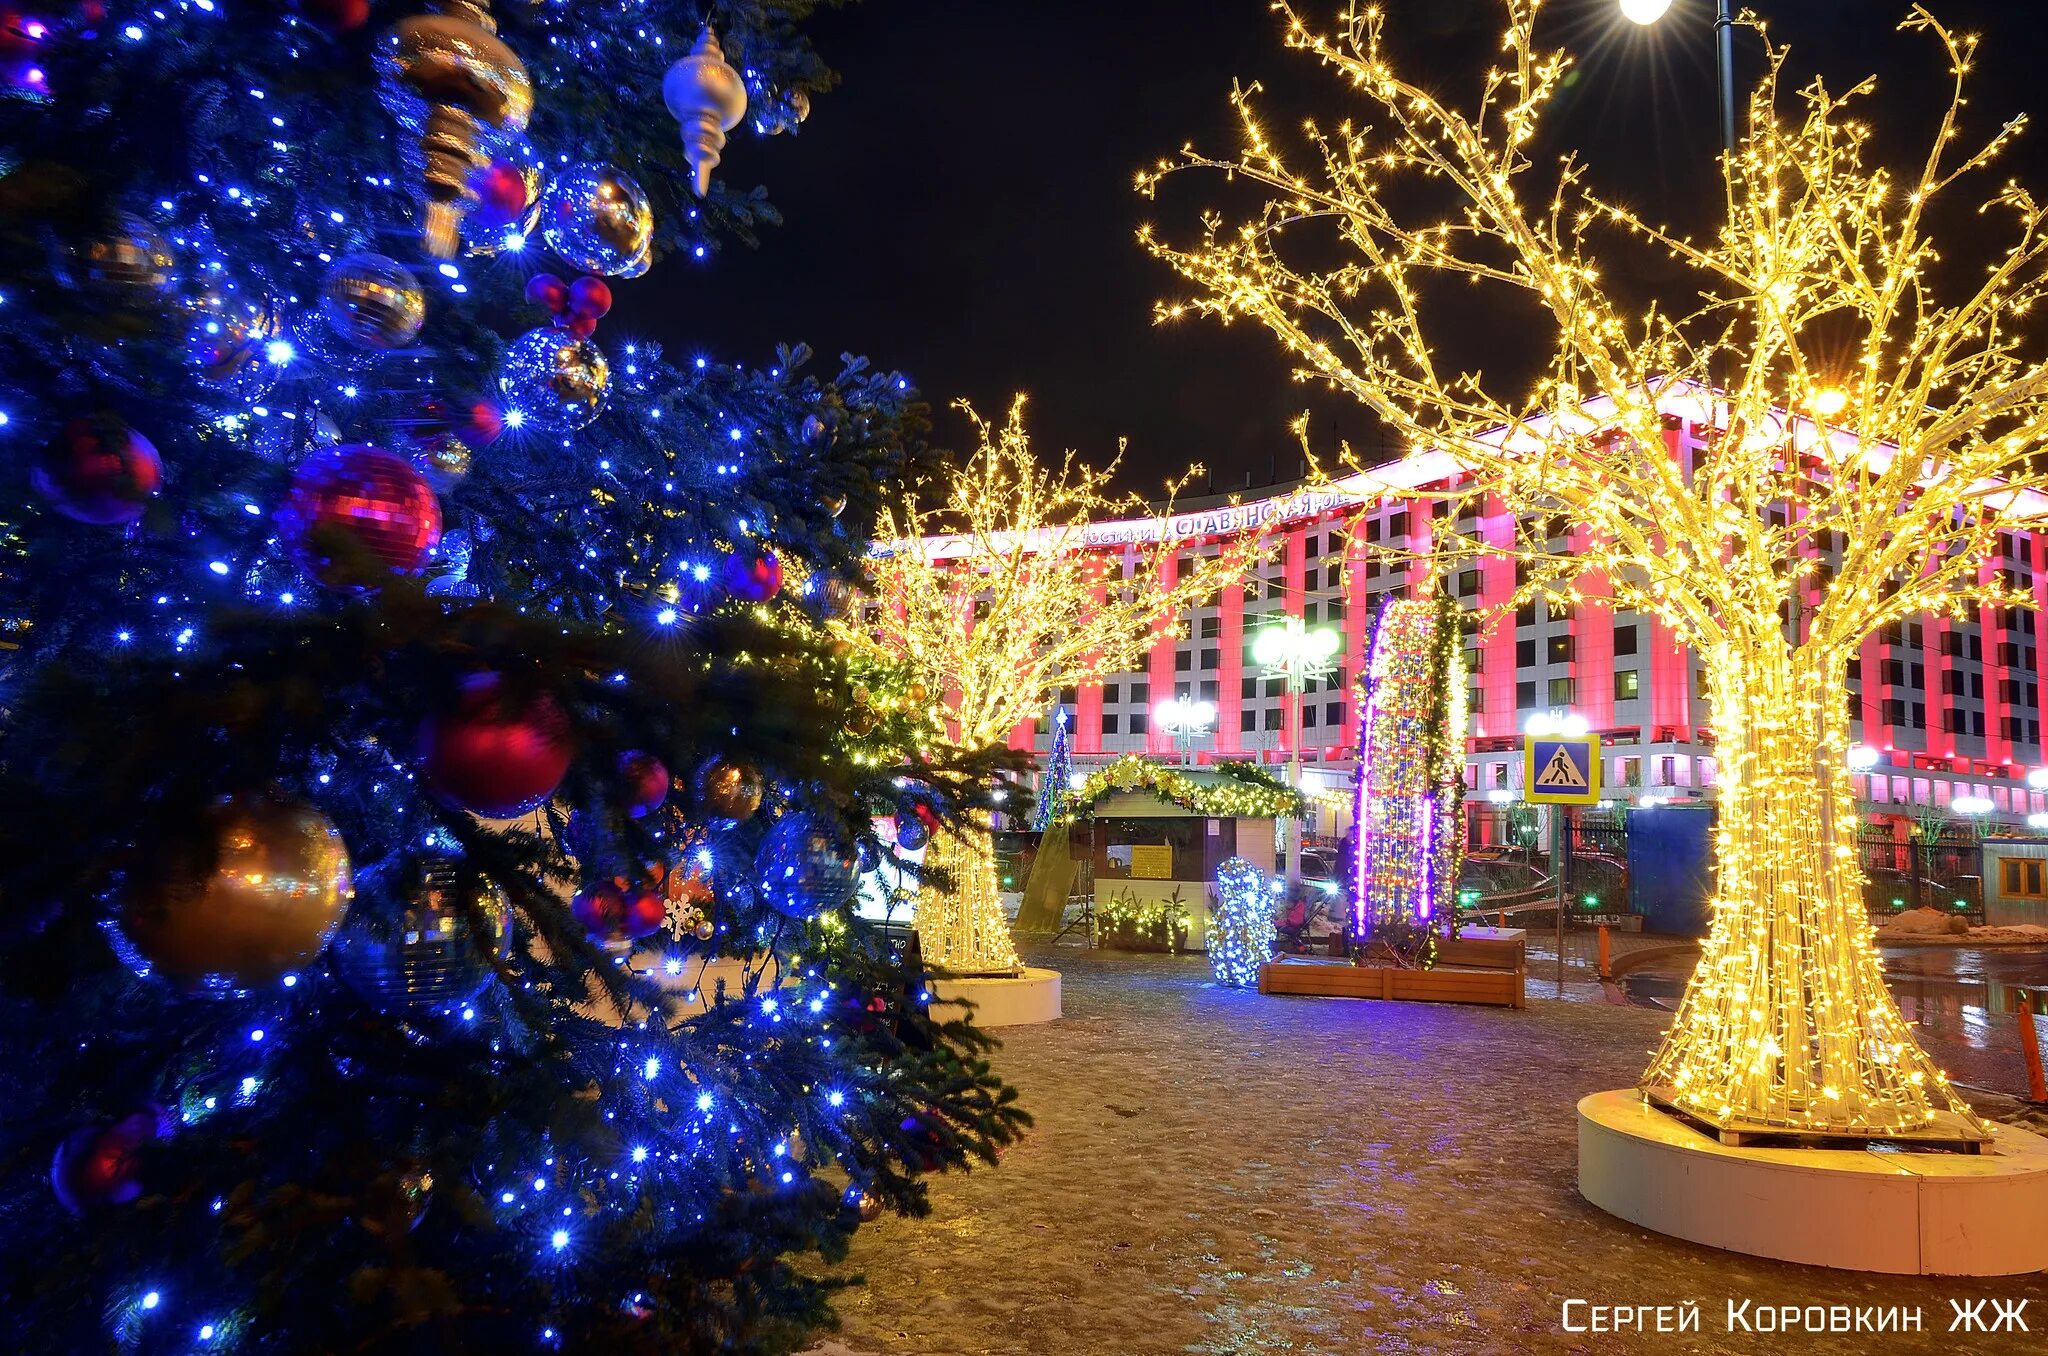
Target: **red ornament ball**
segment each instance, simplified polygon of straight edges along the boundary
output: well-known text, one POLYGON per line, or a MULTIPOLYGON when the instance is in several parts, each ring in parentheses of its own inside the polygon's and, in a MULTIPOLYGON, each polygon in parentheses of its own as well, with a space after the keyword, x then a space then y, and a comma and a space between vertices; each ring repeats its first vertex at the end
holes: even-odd
POLYGON ((478 401, 468 407, 467 442, 478 448, 487 446, 501 435, 505 426, 504 415, 496 406, 488 402, 478 401))
POLYGON ((419 402, 413 414, 400 422, 412 442, 423 445, 441 437, 455 437, 474 449, 486 447, 504 431, 503 411, 489 401, 479 399, 453 400, 438 394, 430 394, 419 402))
POLYGON ((109 1124, 84 1127, 60 1142, 51 1167, 51 1184, 60 1204, 76 1217, 105 1206, 128 1203, 142 1194, 141 1155, 145 1145, 170 1135, 173 1125, 166 1109, 152 1105, 109 1124))
POLYGON ((619 937, 625 914, 625 896, 618 886, 609 881, 598 881, 580 888, 571 898, 571 914, 592 940, 601 942, 619 937))
POLYGON ((542 307, 555 315, 562 315, 569 305, 570 289, 560 277, 549 273, 540 273, 531 278, 526 285, 525 296, 528 302, 542 307))
POLYGON ((661 890, 652 885, 642 884, 627 889, 623 896, 623 915, 619 929, 624 937, 635 940, 649 936, 661 930, 667 920, 667 901, 661 890))
POLYGON ((618 766, 625 809, 631 817, 639 818, 659 808, 666 800, 672 785, 672 778, 666 766, 652 754, 639 750, 631 750, 620 755, 618 766))
POLYGON ((34 486, 58 512, 79 522, 105 526, 131 523, 141 516, 146 499, 158 492, 162 482, 161 459, 150 442, 111 413, 70 420, 31 472, 34 486))
POLYGON ((722 567, 722 581, 730 594, 744 601, 764 602, 775 596, 782 588, 783 570, 778 558, 770 550, 738 550, 726 557, 722 567))
POLYGON ((558 318, 556 323, 561 328, 580 340, 589 339, 594 335, 598 322, 596 317, 588 315, 569 313, 558 318))
POLYGON ((571 914, 593 941, 604 943, 643 938, 660 930, 666 923, 667 903, 659 889, 646 884, 625 887, 614 880, 594 882, 580 889, 571 899, 571 914))
POLYGON ((370 14, 370 0, 296 0, 295 6, 304 17, 327 32, 336 34, 355 30, 366 23, 370 14))
POLYGON ((444 802, 486 818, 511 818, 531 812, 550 799, 566 774, 575 752, 575 733, 567 715, 551 693, 510 689, 500 674, 486 672, 466 679, 453 709, 430 717, 421 725, 420 750, 424 780, 429 789, 444 802))
POLYGON ((421 567, 441 537, 442 521, 438 500, 422 475, 406 459, 368 444, 347 444, 313 451, 297 468, 286 501, 276 514, 281 537, 294 559, 326 584, 340 583, 350 555, 336 550, 338 534, 347 534, 366 554, 394 572, 411 572, 421 567))
POLYGON ((505 229, 519 221, 529 205, 528 182, 521 168, 508 159, 495 159, 471 176, 470 183, 479 199, 470 209, 469 220, 485 230, 505 229))
POLYGON ((610 287, 601 279, 594 277, 581 277, 570 285, 568 303, 570 310, 579 316, 587 316, 594 320, 602 318, 612 309, 613 299, 610 287))

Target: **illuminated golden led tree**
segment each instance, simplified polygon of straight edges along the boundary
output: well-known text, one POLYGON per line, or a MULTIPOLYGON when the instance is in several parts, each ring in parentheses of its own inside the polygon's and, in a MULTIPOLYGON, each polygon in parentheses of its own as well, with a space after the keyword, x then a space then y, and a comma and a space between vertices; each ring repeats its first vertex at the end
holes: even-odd
MULTIPOLYGON (((1040 464, 1029 443, 1020 396, 1003 425, 992 424, 961 403, 977 432, 977 448, 951 468, 933 496, 885 513, 873 536, 882 544, 871 563, 874 589, 869 605, 836 626, 845 639, 906 663, 943 708, 951 738, 970 751, 1002 745, 1019 725, 1038 717, 1061 687, 1087 684, 1138 667, 1157 638, 1177 626, 1180 611, 1242 577, 1258 543, 1252 539, 1226 547, 1215 557, 1175 561, 1176 543, 1162 533, 1153 541, 1096 548, 1087 537, 1091 523, 1158 515, 1140 498, 1110 492, 1117 461, 1094 467, 1067 453, 1057 467, 1040 464)), ((986 974, 1015 969, 1018 958, 999 902, 996 866, 988 833, 934 836, 925 860, 945 881, 927 881, 918 901, 917 926, 925 961, 959 974, 986 974)))
MULTIPOLYGON (((1865 84, 1845 92, 1785 82, 1782 47, 1747 105, 1745 140, 1723 169, 1726 219, 1699 239, 1652 225, 1595 190, 1575 157, 1538 159, 1532 147, 1570 58, 1534 43, 1535 0, 1510 0, 1504 45, 1470 105, 1446 102, 1434 83, 1398 73, 1374 9, 1345 12, 1334 36, 1319 36, 1283 5, 1290 43, 1338 77, 1357 119, 1307 127, 1301 164, 1289 163, 1254 119, 1254 89, 1236 91, 1245 147, 1229 161, 1189 152, 1138 179, 1146 194, 1180 170, 1218 170, 1261 202, 1240 220, 1209 213, 1196 240, 1177 246, 1146 228, 1140 240, 1196 287, 1195 299, 1159 309, 1256 320, 1285 342, 1305 378, 1322 380, 1365 403, 1415 451, 1447 453, 1523 522, 1583 525, 1592 542, 1576 561, 1534 558, 1524 593, 1548 589, 1576 602, 1579 571, 1604 573, 1615 605, 1657 615, 1704 660, 1718 769, 1717 906, 1702 960, 1643 1084, 1712 1122, 1873 1134, 1974 1120, 1915 1042, 1884 985, 1864 912, 1849 775, 1847 662, 1876 628, 1924 612, 1960 617, 2032 601, 1994 566, 1998 529, 2038 510, 2048 374, 2022 326, 2042 292, 2048 237, 2036 200, 2009 182, 1952 205, 1976 236, 2002 234, 1986 258, 1943 262, 1933 225, 2021 125, 2016 120, 1965 150, 1959 121, 1972 46, 1916 8, 1904 24, 1938 44, 1950 77, 1931 141, 1902 176, 1871 164, 1865 84), (1496 390, 1438 356, 1435 288, 1493 287, 1543 371, 1531 390, 1496 390), (1690 266, 1678 306, 1624 298, 1610 280, 1635 276, 1641 250, 1690 266), (1670 413, 1720 432, 1687 459, 1666 451, 1670 413), (1409 205, 1450 201, 1442 217, 1423 222, 1409 205)), ((1520 535, 1537 554, 1549 529, 1520 535)))

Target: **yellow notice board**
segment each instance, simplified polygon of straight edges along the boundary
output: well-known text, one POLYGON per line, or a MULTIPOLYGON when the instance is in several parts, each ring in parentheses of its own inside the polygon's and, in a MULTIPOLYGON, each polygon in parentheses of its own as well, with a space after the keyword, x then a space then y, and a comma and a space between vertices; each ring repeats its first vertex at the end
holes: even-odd
POLYGON ((1173 878, 1173 848, 1169 845, 1134 845, 1130 848, 1131 856, 1130 876, 1135 879, 1148 879, 1165 880, 1173 878))

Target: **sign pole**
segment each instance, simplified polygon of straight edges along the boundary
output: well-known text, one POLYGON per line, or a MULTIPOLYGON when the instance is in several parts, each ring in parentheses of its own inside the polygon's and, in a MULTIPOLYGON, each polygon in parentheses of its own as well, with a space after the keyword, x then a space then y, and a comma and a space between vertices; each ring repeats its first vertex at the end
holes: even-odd
POLYGON ((1583 733, 1555 735, 1531 731, 1524 737, 1524 797, 1529 803, 1547 805, 1551 813, 1551 860, 1555 890, 1556 995, 1564 997, 1565 937, 1565 914, 1568 907, 1566 869, 1569 840, 1568 818, 1571 805, 1599 803, 1602 765, 1599 736, 1583 733))
POLYGON ((1570 808, 1562 803, 1550 806, 1553 819, 1553 837, 1552 864, 1556 887, 1556 906, 1555 939, 1557 974, 1557 997, 1563 998, 1565 985, 1564 974, 1565 957, 1564 953, 1566 896, 1565 857, 1567 837, 1566 819, 1570 808))

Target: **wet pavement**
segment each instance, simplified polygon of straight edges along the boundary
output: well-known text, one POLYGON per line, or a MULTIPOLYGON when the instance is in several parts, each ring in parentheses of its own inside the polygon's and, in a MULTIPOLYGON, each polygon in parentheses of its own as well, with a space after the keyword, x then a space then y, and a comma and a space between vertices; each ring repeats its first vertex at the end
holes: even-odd
POLYGON ((1950 1300, 2042 1296, 2046 1277, 1985 1281, 1863 1276, 1747 1259, 1654 1236, 1592 1209, 1576 1195, 1576 1097, 1634 1082, 1669 1014, 1590 1000, 1598 987, 1575 977, 1566 1003, 1533 981, 1528 1010, 1274 997, 1214 988, 1201 957, 1140 956, 1062 948, 1031 958, 1065 972, 1066 1020, 1007 1031, 998 1062, 1038 1124, 996 1169, 936 1181, 929 1220, 887 1219, 861 1231, 848 1264, 868 1281, 840 1297, 843 1349, 854 1353, 1115 1355, 1412 1352, 1992 1353, 2041 1350, 2042 1337, 1949 1336, 1950 1300), (1913 1305, 1923 1312, 1919 1335, 1728 1333, 1727 1304, 1913 1305), (1564 1331, 1568 1299, 1604 1304, 1702 1304, 1701 1332, 1649 1334, 1564 1331))
MULTIPOLYGON (((2031 1024, 2037 1051, 2048 1053, 2048 946, 1961 946, 1914 944, 1880 946, 1887 981, 1924 1047, 1956 1082, 2016 1096, 2026 1096, 2029 1084, 2022 1043, 2031 1024), (2032 1023, 2021 1016, 2018 996, 2023 989, 2033 995, 2032 1023)), ((1628 990, 1638 1000, 1669 1008, 1674 1005, 1685 981, 1681 974, 1645 974, 1631 977, 1628 990)), ((1546 955, 1545 974, 1555 974, 1546 955)))

